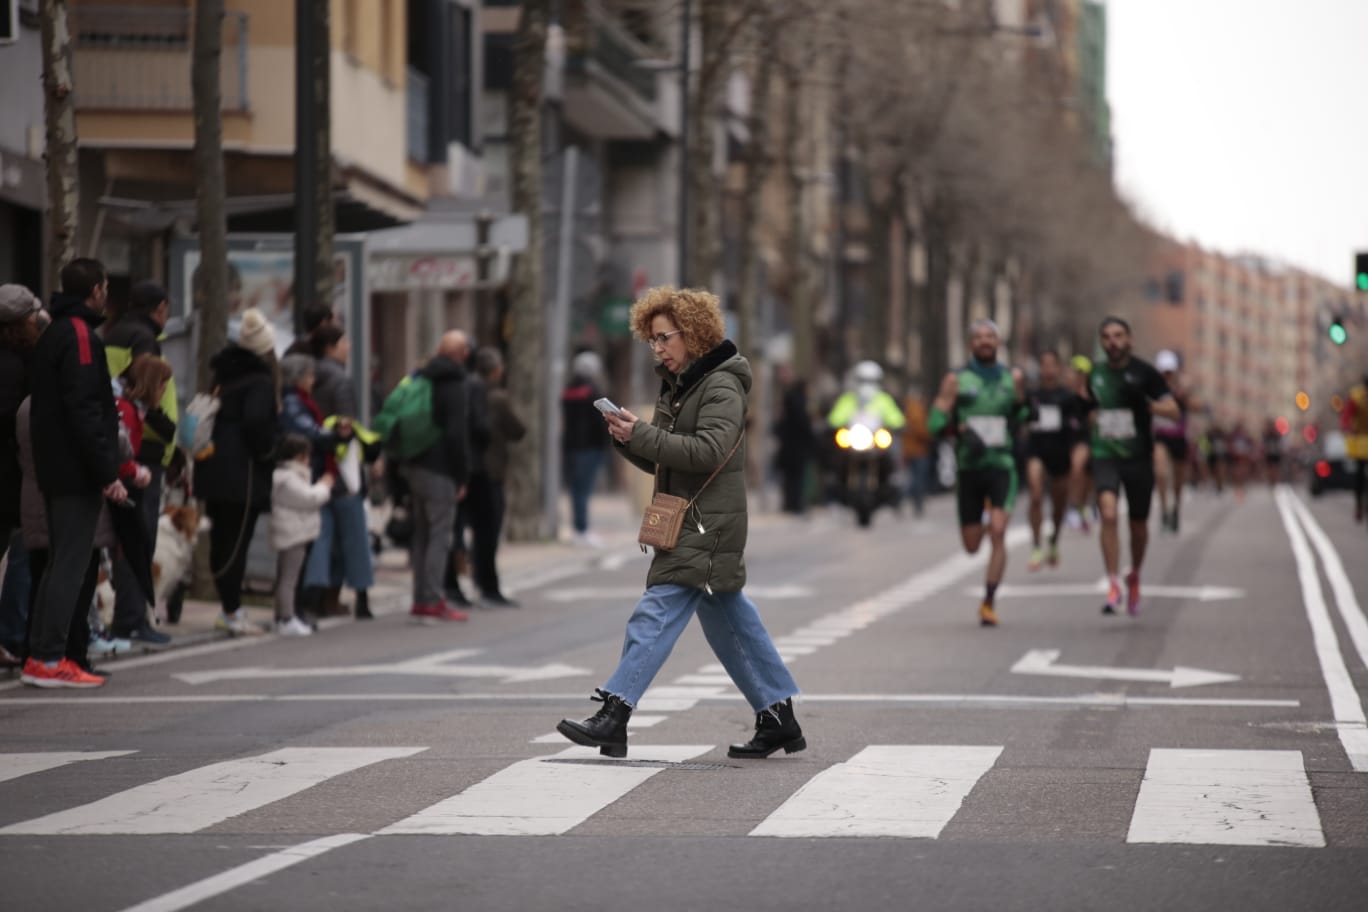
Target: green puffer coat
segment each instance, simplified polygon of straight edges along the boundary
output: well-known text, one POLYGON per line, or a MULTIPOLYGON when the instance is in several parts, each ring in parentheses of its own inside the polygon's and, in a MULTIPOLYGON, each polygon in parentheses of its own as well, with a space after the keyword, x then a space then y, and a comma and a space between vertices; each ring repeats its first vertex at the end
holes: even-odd
MULTIPOLYGON (((634 465, 651 474, 659 467, 658 491, 692 499, 718 466, 722 465, 742 434, 752 376, 748 362, 730 341, 725 342, 691 364, 678 377, 659 367, 664 380, 652 421, 638 421, 628 444, 616 446, 634 465)), ((747 501, 745 482, 746 447, 743 442, 688 512, 675 550, 655 552, 646 585, 675 584, 724 592, 741 591, 745 582, 744 550, 747 536, 747 501)))

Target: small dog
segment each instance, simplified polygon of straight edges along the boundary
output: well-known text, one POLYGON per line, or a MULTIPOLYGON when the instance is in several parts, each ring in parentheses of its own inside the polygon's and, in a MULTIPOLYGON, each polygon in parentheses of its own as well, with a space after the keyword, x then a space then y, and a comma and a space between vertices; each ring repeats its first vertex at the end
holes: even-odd
POLYGON ((192 570, 194 549, 203 522, 199 512, 192 504, 166 506, 158 523, 158 533, 152 565, 152 573, 155 597, 155 615, 158 623, 164 622, 166 601, 178 584, 188 581, 192 570))
POLYGON ((115 590, 112 584, 112 566, 107 552, 101 551, 95 596, 95 609, 98 613, 102 624, 107 623, 106 618, 112 619, 116 599, 115 590))

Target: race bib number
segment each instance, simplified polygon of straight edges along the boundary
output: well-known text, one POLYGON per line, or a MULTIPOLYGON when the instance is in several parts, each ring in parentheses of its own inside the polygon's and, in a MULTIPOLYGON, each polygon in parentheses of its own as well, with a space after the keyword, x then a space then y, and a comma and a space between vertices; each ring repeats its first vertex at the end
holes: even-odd
POLYGON ((967 421, 969 428, 975 432, 987 447, 1001 447, 1007 445, 1007 425, 1006 418, 1002 416, 970 416, 967 421))
POLYGON ((1099 436, 1105 440, 1124 440, 1136 438, 1136 431, 1133 412, 1128 409, 1103 409, 1098 412, 1098 426, 1099 436))
POLYGON ((1038 410, 1038 416, 1035 429, 1042 432, 1056 432, 1061 430, 1063 426, 1062 411, 1058 405, 1039 405, 1038 410))
POLYGON ((1180 421, 1163 416, 1154 416, 1152 419, 1152 428, 1157 432, 1165 433, 1178 432, 1181 428, 1180 421))

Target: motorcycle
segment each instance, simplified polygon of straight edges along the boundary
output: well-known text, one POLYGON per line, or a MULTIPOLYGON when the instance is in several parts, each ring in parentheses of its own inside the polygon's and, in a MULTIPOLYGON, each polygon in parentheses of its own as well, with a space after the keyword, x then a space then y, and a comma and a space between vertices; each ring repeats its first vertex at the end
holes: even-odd
POLYGON ((837 497, 840 502, 854 510, 860 528, 870 527, 875 510, 882 505, 896 506, 897 500, 896 490, 891 483, 893 473, 892 434, 887 428, 856 421, 835 431, 835 442, 837 446, 837 497))

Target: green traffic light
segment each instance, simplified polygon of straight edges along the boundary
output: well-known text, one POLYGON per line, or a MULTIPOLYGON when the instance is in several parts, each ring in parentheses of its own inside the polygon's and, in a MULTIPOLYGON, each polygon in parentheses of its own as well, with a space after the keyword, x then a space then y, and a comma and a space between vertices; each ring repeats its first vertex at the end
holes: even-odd
POLYGON ((1347 331, 1343 325, 1337 321, 1329 327, 1329 336, 1332 342, 1337 345, 1343 345, 1347 340, 1347 331))

